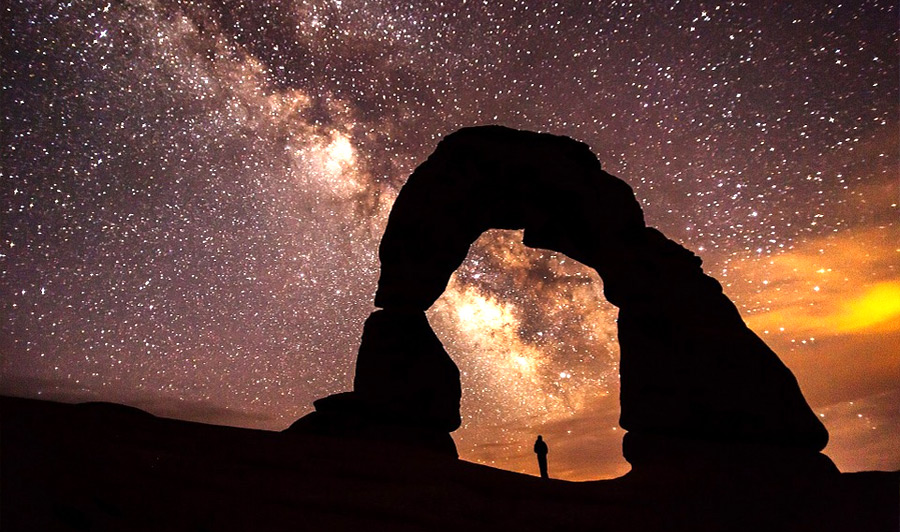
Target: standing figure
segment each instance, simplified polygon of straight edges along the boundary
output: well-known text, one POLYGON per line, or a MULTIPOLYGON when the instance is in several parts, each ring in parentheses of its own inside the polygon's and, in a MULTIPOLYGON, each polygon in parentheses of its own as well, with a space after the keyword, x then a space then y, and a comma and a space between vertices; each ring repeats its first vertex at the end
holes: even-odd
POLYGON ((538 435, 534 445, 534 451, 537 455, 540 472, 541 477, 545 479, 549 478, 548 474, 547 457, 549 450, 547 445, 543 440, 541 435, 538 435))

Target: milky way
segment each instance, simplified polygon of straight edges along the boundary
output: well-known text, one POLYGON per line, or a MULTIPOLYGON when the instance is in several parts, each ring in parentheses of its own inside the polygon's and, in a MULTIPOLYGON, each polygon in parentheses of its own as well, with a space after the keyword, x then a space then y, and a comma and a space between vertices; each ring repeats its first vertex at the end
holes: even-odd
MULTIPOLYGON (((161 415, 278 430, 310 410, 313 399, 351 388, 356 349, 378 276, 377 246, 393 200, 409 173, 432 151, 441 137, 461 127, 492 123, 571 136, 589 144, 608 171, 631 183, 650 223, 703 257, 706 271, 721 281, 751 326, 783 357, 833 435, 829 453, 844 470, 900 467, 900 383, 900 272, 898 268, 898 109, 898 14, 895 2, 805 2, 789 5, 752 2, 432 2, 209 2, 136 0, 112 2, 11 2, 2 15, 2 249, 0 253, 2 393, 69 401, 102 400, 131 404, 161 415)), ((551 443, 551 474, 574 479, 614 476, 628 470, 619 450, 616 309, 604 301, 598 275, 564 256, 522 247, 520 233, 495 231, 482 236, 428 317, 463 373, 463 428, 455 434, 463 458, 534 473, 529 445, 538 431, 551 443)))

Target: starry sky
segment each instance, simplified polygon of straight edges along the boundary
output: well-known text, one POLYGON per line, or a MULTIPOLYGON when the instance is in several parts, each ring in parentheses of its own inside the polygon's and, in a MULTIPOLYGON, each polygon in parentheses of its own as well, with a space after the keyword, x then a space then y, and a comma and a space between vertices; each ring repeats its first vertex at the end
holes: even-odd
MULTIPOLYGON (((900 81, 897 4, 893 1, 723 2, 595 2, 279 0, 249 1, 134 0, 61 2, 12 0, 2 7, 0 310, 0 393, 73 402, 99 400, 126 403, 166 417, 277 430, 312 410, 313 399, 350 389, 362 322, 370 312, 378 273, 377 246, 397 190, 444 136, 461 127, 492 123, 574 137, 590 145, 607 170, 632 185, 649 223, 703 257, 706 272, 720 280, 746 320, 795 373, 810 404, 832 434, 827 452, 843 471, 900 468, 900 81)), ((492 231, 482 236, 428 317, 463 374, 463 427, 453 434, 463 459, 537 475, 531 444, 539 432, 550 444, 550 475, 575 480, 611 478, 629 470, 620 449, 616 315, 595 272, 561 255, 525 248, 518 232, 492 231)))

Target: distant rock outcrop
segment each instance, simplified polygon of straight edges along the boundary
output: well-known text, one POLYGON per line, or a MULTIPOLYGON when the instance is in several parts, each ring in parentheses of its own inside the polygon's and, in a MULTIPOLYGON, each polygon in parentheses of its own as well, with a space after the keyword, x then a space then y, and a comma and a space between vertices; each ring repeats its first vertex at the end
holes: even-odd
MULTIPOLYGON (((702 456, 716 453, 727 458, 731 449, 754 452, 768 460, 781 449, 793 458, 807 456, 824 469, 834 469, 826 457, 817 454, 827 444, 828 433, 807 404, 792 373, 745 324, 717 281, 703 273, 700 258, 644 223, 642 211, 629 185, 606 172, 586 145, 568 138, 492 126, 463 129, 445 138, 429 158, 410 177, 397 198, 379 249, 382 270, 374 305, 386 309, 373 314, 366 323, 351 400, 341 393, 343 407, 329 410, 326 399, 316 403, 319 427, 346 427, 350 410, 371 412, 370 422, 398 424, 434 435, 419 441, 433 441, 459 426, 459 374, 429 326, 424 313, 443 292, 450 277, 466 257, 470 245, 488 228, 524 229, 524 245, 558 251, 595 269, 603 279, 606 298, 621 309, 618 322, 621 351, 621 426, 629 431, 625 441, 625 456, 635 467, 685 458, 684 449, 702 456)), ((310 419, 300 420, 293 430, 310 427, 310 419)))

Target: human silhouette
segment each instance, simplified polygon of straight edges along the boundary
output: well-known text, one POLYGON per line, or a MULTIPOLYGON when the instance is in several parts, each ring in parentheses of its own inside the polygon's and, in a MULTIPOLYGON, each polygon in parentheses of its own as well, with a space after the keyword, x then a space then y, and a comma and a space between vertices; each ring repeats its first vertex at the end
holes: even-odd
POLYGON ((541 435, 538 435, 534 445, 534 451, 537 455, 540 472, 541 477, 545 479, 549 478, 548 474, 547 457, 549 450, 547 444, 543 440, 541 435))

